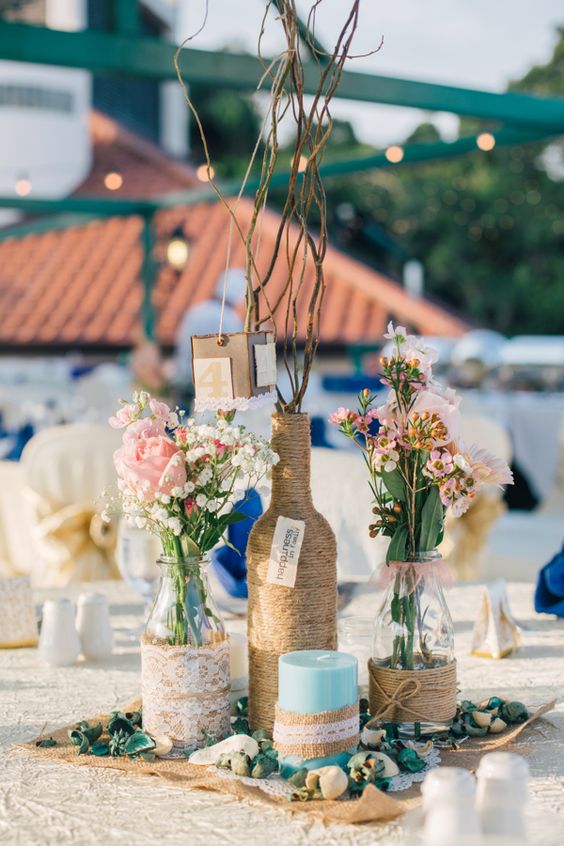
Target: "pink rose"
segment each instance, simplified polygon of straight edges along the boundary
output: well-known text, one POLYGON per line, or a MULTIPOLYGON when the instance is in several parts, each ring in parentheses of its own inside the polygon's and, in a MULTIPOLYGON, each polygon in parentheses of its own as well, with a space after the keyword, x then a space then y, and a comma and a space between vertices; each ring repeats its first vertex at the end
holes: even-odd
POLYGON ((152 420, 149 418, 142 418, 130 424, 124 432, 123 437, 124 442, 163 436, 164 434, 164 423, 159 420, 152 420))
POLYGON ((154 499, 157 493, 170 495, 174 488, 183 487, 187 480, 186 466, 182 453, 170 439, 162 436, 157 436, 125 441, 122 447, 114 453, 114 463, 118 475, 135 492, 142 493, 146 500, 154 499))

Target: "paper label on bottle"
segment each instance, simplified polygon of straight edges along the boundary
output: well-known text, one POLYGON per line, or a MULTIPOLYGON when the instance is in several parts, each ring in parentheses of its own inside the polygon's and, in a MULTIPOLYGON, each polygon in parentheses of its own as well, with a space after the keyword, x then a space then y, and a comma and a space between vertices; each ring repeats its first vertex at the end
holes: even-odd
POLYGON ((290 587, 294 587, 297 575, 298 562, 305 531, 305 521, 287 518, 280 515, 277 522, 272 544, 267 575, 267 583, 290 587))

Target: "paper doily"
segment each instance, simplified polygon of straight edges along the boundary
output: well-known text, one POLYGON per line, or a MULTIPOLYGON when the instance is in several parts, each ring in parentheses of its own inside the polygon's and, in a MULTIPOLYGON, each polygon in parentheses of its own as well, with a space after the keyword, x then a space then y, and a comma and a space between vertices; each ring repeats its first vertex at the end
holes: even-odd
MULTIPOLYGON (((286 797, 292 787, 278 774, 274 774, 266 779, 255 779, 248 777, 237 776, 229 770, 210 766, 209 771, 224 778, 237 779, 250 786, 258 788, 267 794, 279 797, 286 797)), ((398 792, 408 789, 412 784, 422 782, 429 771, 439 766, 441 759, 439 749, 433 748, 426 757, 426 767, 418 773, 401 773, 390 780, 388 792, 398 792)))

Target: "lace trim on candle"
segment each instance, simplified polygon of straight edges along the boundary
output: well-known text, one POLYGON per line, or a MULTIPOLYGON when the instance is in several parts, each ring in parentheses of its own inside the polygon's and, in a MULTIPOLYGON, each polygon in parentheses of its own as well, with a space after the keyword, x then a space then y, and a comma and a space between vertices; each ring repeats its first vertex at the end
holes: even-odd
POLYGON ((209 411, 228 410, 245 411, 252 410, 276 403, 278 399, 276 390, 275 390, 256 396, 248 397, 195 399, 194 410, 198 413, 209 411))
POLYGON ((228 639, 210 647, 168 646, 153 644, 142 639, 141 645, 142 665, 142 695, 143 729, 153 736, 166 735, 172 738, 175 751, 179 754, 203 746, 205 742, 205 733, 219 739, 230 733, 230 652, 228 639))
POLYGON ((316 725, 291 725, 275 722, 273 737, 274 742, 283 745, 302 743, 321 743, 348 739, 357 735, 359 728, 359 722, 358 715, 331 723, 323 723, 316 725))

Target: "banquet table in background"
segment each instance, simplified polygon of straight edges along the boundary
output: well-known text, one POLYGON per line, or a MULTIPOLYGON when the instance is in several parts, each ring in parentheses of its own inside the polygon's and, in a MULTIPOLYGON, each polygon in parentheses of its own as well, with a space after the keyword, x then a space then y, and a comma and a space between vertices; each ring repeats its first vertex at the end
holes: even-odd
MULTIPOLYGON (((108 662, 55 669, 40 666, 36 650, 0 650, 0 843, 32 844, 171 844, 248 846, 258 835, 262 843, 368 846, 379 843, 406 843, 401 822, 353 826, 328 825, 260 806, 242 804, 232 797, 201 791, 184 792, 161 784, 157 779, 129 777, 115 771, 65 765, 35 758, 13 745, 90 714, 107 711, 128 701, 139 692, 140 659, 137 646, 127 639, 127 631, 138 621, 141 608, 138 599, 122 582, 95 585, 109 596, 115 633, 115 653, 108 662)), ((532 584, 515 583, 508 586, 512 610, 524 628, 523 647, 517 655, 500 662, 469 657, 469 638, 480 600, 480 586, 468 585, 452 588, 448 597, 455 622, 459 678, 463 695, 474 699, 492 692, 537 705, 556 697, 560 702, 550 720, 517 744, 516 751, 527 749, 532 776, 531 783, 532 802, 529 815, 532 846, 561 846, 564 823, 564 621, 534 615, 532 608, 532 584)), ((344 614, 370 617, 379 601, 371 585, 359 585, 344 614)), ((58 592, 44 591, 36 593, 37 602, 58 592)), ((77 595, 81 586, 75 586, 64 595, 77 595)))

